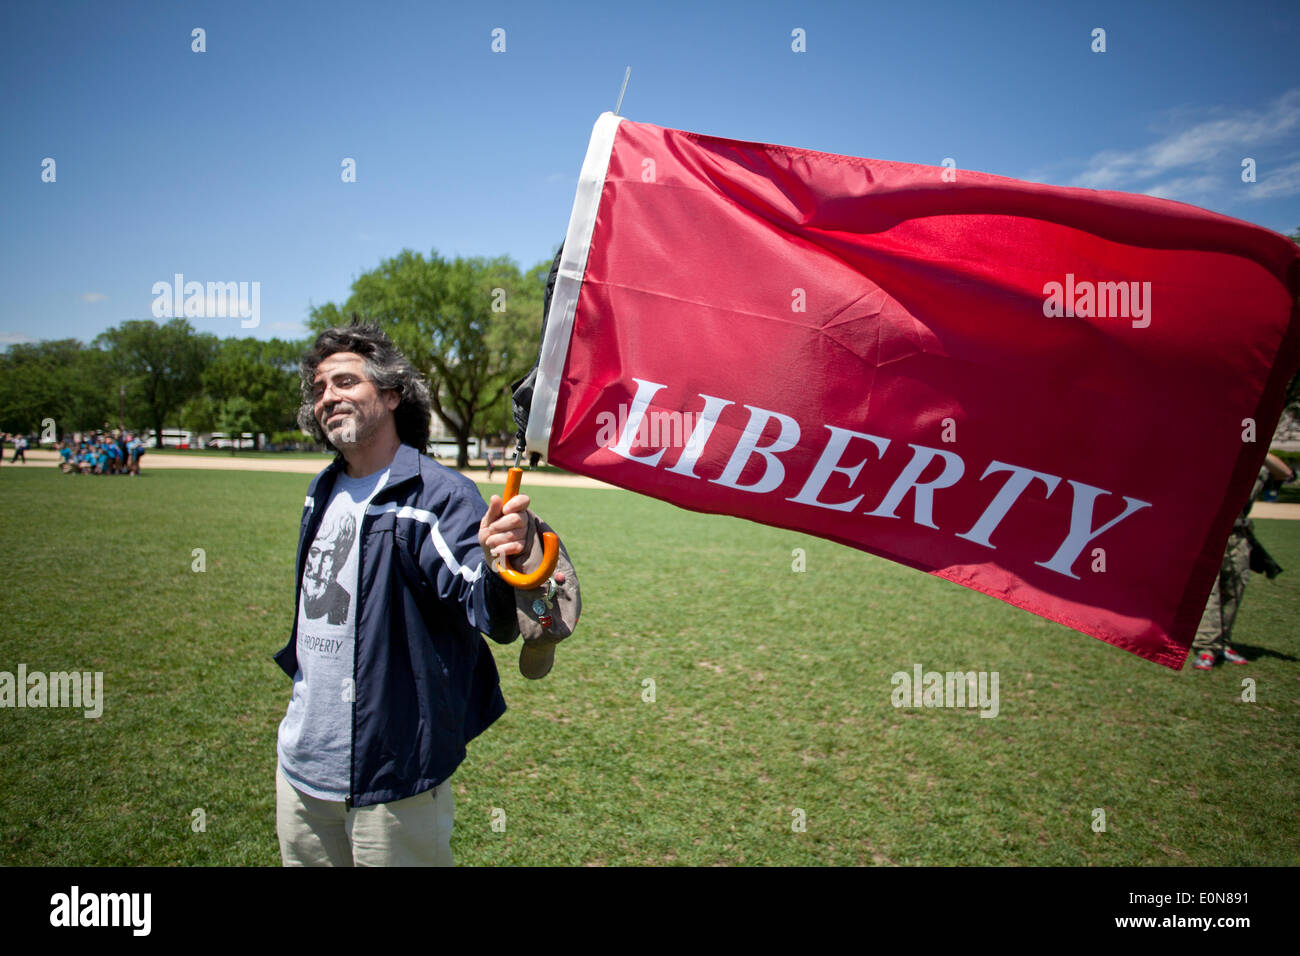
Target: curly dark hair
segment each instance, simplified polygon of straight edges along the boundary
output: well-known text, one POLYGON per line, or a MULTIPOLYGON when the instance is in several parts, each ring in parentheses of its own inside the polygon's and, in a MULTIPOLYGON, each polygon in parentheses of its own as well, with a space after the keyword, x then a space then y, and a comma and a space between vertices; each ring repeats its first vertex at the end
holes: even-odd
POLYGON ((430 436, 432 403, 428 386, 420 374, 377 325, 362 321, 354 312, 351 324, 328 329, 320 333, 300 362, 301 384, 303 400, 298 413, 298 424, 319 442, 336 452, 340 451, 326 437, 315 416, 311 389, 319 365, 328 356, 341 352, 354 352, 363 358, 367 376, 379 390, 393 390, 398 392, 401 401, 394 411, 395 426, 400 441, 424 453, 430 436))

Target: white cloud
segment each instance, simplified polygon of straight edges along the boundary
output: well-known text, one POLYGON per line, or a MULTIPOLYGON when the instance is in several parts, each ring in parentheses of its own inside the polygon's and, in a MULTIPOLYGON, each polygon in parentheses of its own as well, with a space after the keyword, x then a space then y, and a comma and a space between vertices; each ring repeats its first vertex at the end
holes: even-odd
POLYGON ((1216 176, 1188 176, 1164 181, 1143 189, 1144 194, 1154 197, 1189 202, 1206 196, 1225 185, 1223 178, 1216 176))
MULTIPOLYGON (((1239 173, 1241 159, 1300 130, 1300 88, 1287 91, 1264 109, 1239 111, 1226 115, 1223 109, 1208 111, 1213 115, 1187 128, 1168 134, 1153 144, 1128 151, 1107 150, 1093 155, 1071 185, 1104 189, 1138 189, 1153 195, 1167 195, 1170 189, 1184 195, 1195 189, 1223 188, 1234 181, 1223 177, 1228 169, 1239 173), (1172 174, 1174 178, 1155 184, 1149 182, 1172 174), (1214 180, 1215 186, 1203 185, 1214 180)), ((1279 183, 1271 195, 1289 195, 1284 184, 1279 183)))
POLYGON ((25 344, 37 341, 21 332, 13 331, 0 331, 0 347, 16 344, 25 344))
POLYGON ((82 302, 89 303, 95 303, 107 300, 109 298, 106 294, 98 292, 90 292, 84 293, 80 296, 82 302))
POLYGON ((1245 190, 1247 198, 1254 200, 1285 197, 1300 194, 1300 160, 1275 170, 1270 170, 1265 167, 1257 168, 1257 183, 1248 184, 1245 190))

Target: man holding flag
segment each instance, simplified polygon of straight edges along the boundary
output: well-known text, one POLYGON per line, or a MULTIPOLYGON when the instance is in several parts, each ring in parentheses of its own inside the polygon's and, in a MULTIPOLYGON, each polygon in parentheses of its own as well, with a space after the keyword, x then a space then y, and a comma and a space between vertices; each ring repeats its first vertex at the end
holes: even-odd
POLYGON ((523 634, 519 671, 529 679, 541 678, 551 669, 555 644, 572 632, 581 609, 577 578, 562 545, 553 578, 531 589, 517 589, 504 581, 495 562, 514 560, 519 571, 532 572, 541 562, 540 536, 551 530, 528 510, 527 495, 484 503, 472 481, 423 455, 430 434, 429 388, 379 327, 355 323, 322 332, 301 362, 304 398, 299 423, 339 454, 308 488, 298 544, 296 614, 291 638, 274 659, 293 680, 293 695, 278 732, 277 829, 285 866, 451 865, 452 796, 449 778, 466 755, 466 745, 506 710, 494 661, 482 634, 504 644, 523 634))

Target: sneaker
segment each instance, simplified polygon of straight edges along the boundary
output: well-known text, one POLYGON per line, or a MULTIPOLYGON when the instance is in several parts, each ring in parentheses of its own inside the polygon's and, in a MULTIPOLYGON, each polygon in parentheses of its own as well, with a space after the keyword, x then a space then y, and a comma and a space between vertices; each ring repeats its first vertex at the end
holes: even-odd
POLYGON ((1230 647, 1225 647, 1221 652, 1222 659, 1233 664, 1245 664, 1249 663, 1248 659, 1237 652, 1230 647))
POLYGON ((1194 668, 1201 670, 1210 670, 1214 668, 1216 662, 1215 655, 1211 652, 1201 652, 1198 656, 1194 668))

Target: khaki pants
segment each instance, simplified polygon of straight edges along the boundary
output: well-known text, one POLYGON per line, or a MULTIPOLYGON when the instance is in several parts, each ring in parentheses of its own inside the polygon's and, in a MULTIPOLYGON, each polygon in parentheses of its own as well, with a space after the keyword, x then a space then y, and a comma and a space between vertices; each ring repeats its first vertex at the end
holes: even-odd
POLYGON ((287 779, 277 764, 277 829, 284 866, 453 866, 450 841, 453 824, 454 802, 449 779, 433 789, 406 799, 348 810, 343 801, 326 801, 300 792, 287 779))
POLYGON ((1234 531, 1229 540, 1219 574, 1213 586, 1192 646, 1193 654, 1209 651, 1215 653, 1221 652, 1229 643, 1231 634, 1250 573, 1250 545, 1244 534, 1239 534, 1234 531))

